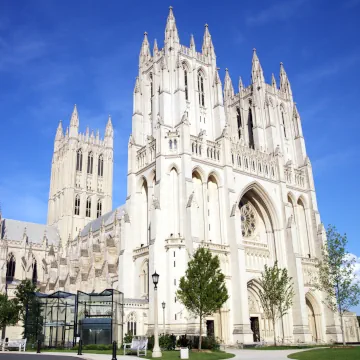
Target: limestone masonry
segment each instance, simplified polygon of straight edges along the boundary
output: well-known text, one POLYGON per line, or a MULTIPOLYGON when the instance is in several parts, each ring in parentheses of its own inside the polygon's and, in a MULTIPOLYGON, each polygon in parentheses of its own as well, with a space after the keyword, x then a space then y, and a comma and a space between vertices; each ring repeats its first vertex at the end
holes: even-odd
MULTIPOLYGON (((312 168, 306 150, 301 121, 284 66, 280 63, 280 78, 278 84, 273 74, 270 85, 266 83, 257 52, 253 49, 251 85, 244 84, 240 78, 235 90, 227 68, 223 84, 219 77, 214 46, 206 24, 202 47, 197 49, 194 38, 190 38, 190 46, 181 45, 173 12, 170 8, 165 31, 164 47, 160 49, 155 41, 152 52, 145 32, 139 58, 139 70, 133 94, 132 132, 128 144, 127 198, 124 205, 112 209, 114 131, 110 117, 107 122, 104 139, 86 129, 85 135, 79 132, 80 119, 76 105, 65 133, 61 121, 56 132, 51 173, 47 226, 2 218, 0 224, 0 247, 1 289, 14 297, 14 289, 21 279, 32 278, 45 293, 57 290, 96 292, 113 287, 124 293, 124 333, 151 334, 153 330, 153 289, 151 274, 156 270, 160 275, 158 289, 160 325, 162 321, 161 302, 165 301, 165 326, 167 334, 199 334, 199 324, 176 299, 175 293, 192 251, 201 245, 207 247, 218 256, 225 276, 230 298, 217 313, 205 319, 204 329, 227 344, 273 341, 273 325, 264 315, 259 301, 257 280, 265 264, 272 265, 276 259, 281 267, 286 267, 294 280, 295 294, 293 309, 276 326, 278 335, 292 342, 328 342, 342 340, 339 319, 322 302, 324 294, 311 290, 309 282, 326 236, 317 205, 312 168)), ((347 341, 359 341, 360 335, 355 315, 349 313, 345 320, 347 341)), ((20 326, 7 329, 7 336, 20 336, 22 330, 20 326)))

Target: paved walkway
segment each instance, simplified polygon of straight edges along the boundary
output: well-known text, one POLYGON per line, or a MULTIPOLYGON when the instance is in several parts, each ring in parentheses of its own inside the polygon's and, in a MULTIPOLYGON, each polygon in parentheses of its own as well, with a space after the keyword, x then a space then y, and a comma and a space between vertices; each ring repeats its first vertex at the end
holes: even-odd
MULTIPOLYGON (((282 350, 258 350, 236 349, 226 349, 227 352, 235 354, 235 357, 232 359, 241 360, 288 360, 287 356, 290 354, 308 350, 306 349, 282 350)), ((80 356, 75 353, 53 352, 44 352, 40 354, 32 353, 28 353, 12 351, 11 354, 17 354, 18 356, 11 357, 11 360, 15 360, 16 358, 20 358, 25 360, 25 353, 26 355, 26 360, 38 359, 43 360, 49 360, 50 356, 54 356, 60 360, 65 360, 65 358, 72 360, 78 359, 89 360, 111 360, 111 354, 94 354, 86 353, 80 356)), ((129 360, 138 358, 135 356, 131 356, 117 355, 117 359, 121 360, 125 359, 129 360)), ((6 359, 6 356, 1 356, 10 353, 0 353, 0 359, 6 359)))
POLYGON ((243 360, 289 360, 287 356, 297 352, 306 351, 307 349, 282 350, 258 350, 236 349, 226 349, 227 352, 235 354, 235 357, 232 359, 243 360))

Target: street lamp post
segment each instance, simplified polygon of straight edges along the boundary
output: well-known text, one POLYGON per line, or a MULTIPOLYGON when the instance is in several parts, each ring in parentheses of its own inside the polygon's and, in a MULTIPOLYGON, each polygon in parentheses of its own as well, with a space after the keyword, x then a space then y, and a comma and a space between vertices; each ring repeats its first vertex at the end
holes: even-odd
POLYGON ((157 290, 157 286, 159 279, 159 275, 155 272, 152 276, 153 281, 154 285, 154 345, 152 355, 153 358, 158 358, 162 357, 162 354, 159 346, 158 329, 158 307, 157 290))
POLYGON ((163 333, 165 336, 165 309, 166 303, 164 302, 162 302, 163 314, 163 333))

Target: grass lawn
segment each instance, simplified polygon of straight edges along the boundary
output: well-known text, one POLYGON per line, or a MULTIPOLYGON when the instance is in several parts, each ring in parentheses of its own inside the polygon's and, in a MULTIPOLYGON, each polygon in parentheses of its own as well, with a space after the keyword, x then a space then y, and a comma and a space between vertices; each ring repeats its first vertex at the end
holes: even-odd
POLYGON ((292 354, 287 357, 291 359, 308 360, 360 360, 360 346, 355 347, 342 349, 340 348, 335 348, 319 349, 306 351, 292 354))
MULTIPOLYGON (((189 359, 192 360, 213 360, 226 359, 234 357, 235 355, 227 353, 221 351, 209 352, 211 353, 205 352, 199 352, 201 353, 189 351, 189 359)), ((180 359, 180 351, 163 351, 162 353, 162 357, 161 359, 169 360, 180 359)), ((148 359, 152 359, 151 352, 148 352, 147 356, 144 358, 148 359)))

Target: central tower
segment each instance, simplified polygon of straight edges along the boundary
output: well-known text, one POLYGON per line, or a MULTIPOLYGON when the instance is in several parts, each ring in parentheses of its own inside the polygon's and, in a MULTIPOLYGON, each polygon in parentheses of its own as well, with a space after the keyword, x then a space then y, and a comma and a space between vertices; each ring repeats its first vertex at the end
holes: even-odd
POLYGON ((47 225, 57 225, 63 247, 69 238, 73 240, 86 224, 112 209, 113 158, 113 128, 110 115, 106 126, 104 139, 100 138, 99 131, 95 134, 87 128, 85 134, 79 133, 79 118, 76 104, 71 116, 70 125, 64 134, 61 120, 57 129, 54 144, 54 150, 52 162, 47 225))

